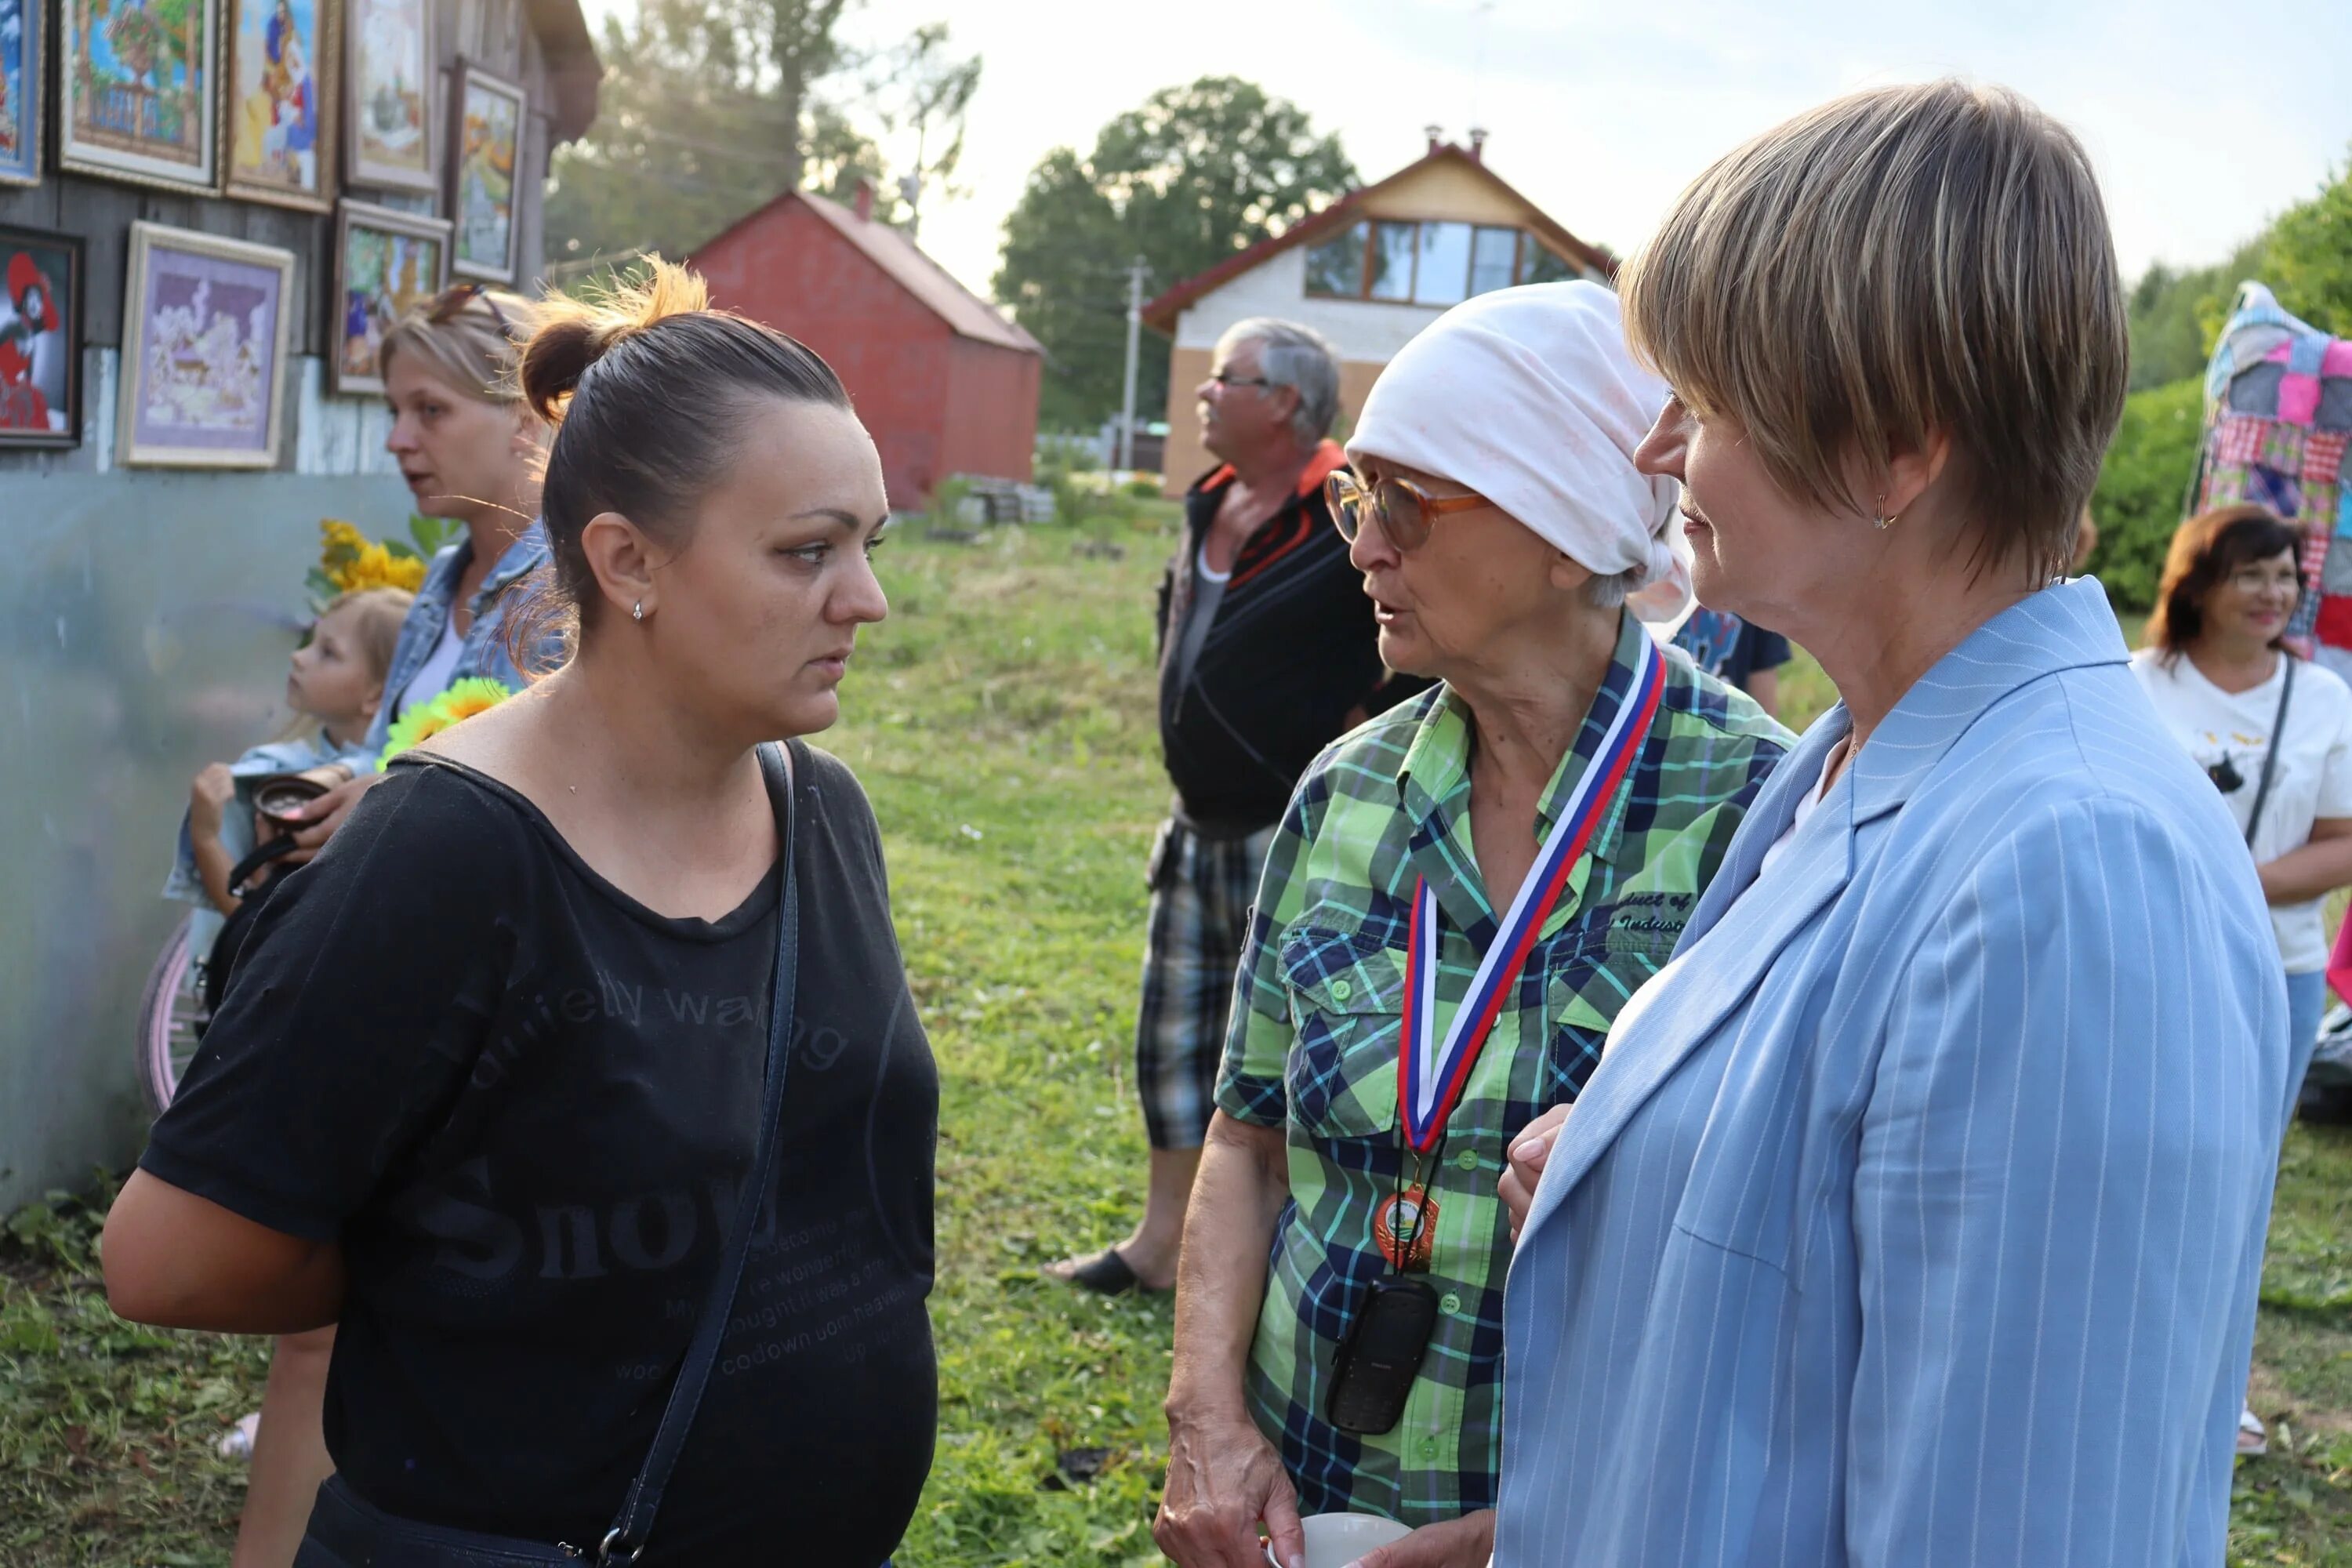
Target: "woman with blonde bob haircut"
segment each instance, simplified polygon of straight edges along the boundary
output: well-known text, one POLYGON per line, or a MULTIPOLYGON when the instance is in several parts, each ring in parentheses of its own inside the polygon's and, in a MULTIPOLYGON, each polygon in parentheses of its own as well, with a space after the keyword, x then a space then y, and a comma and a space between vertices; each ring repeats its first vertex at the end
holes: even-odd
POLYGON ((1685 192, 1622 280, 1630 340, 1675 389, 1636 461, 1682 482, 1700 599, 1781 630, 1816 655, 1841 695, 1766 784, 1662 973, 1625 1005, 1573 1113, 1546 1117, 1513 1145, 1503 1194, 1522 1226, 1504 1308, 1505 1422, 1496 1564, 1813 1565, 2021 1563, 2141 1568, 2220 1560, 2284 1085, 2287 1004, 2260 889, 2229 812, 2159 725, 2097 583, 2059 581, 2126 384, 2123 300, 2097 184, 2076 139, 2015 93, 1947 80, 1858 93, 1803 114, 1723 158, 1685 192))

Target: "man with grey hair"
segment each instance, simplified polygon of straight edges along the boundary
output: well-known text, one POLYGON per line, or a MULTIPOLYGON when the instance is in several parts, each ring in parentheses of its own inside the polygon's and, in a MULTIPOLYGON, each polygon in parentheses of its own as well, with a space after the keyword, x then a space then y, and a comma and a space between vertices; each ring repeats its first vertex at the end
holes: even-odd
POLYGON ((1324 480, 1347 461, 1328 433, 1339 411, 1339 368, 1328 343, 1306 326, 1261 317, 1239 322, 1223 333, 1196 398, 1204 447, 1222 462, 1188 491, 1184 537, 1163 578, 1159 599, 1160 727, 1175 799, 1155 841, 1147 874, 1151 898, 1137 1047, 1137 1080, 1150 1152, 1146 1213, 1129 1238, 1090 1258, 1071 1258, 1046 1272, 1102 1293, 1171 1288, 1175 1277, 1183 1216, 1210 1116, 1236 972, 1265 858, 1298 775, 1330 741, 1427 683, 1390 679, 1379 658, 1373 609, 1326 507, 1324 480))

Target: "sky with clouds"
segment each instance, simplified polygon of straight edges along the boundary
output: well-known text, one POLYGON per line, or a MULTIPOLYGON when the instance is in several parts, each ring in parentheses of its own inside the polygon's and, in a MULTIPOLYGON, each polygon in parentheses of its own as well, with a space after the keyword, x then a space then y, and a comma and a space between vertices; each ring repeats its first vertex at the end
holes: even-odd
MULTIPOLYGON (((1557 0, 1191 0, 1148 9, 1065 0, 866 0, 844 30, 861 41, 887 41, 919 23, 946 18, 958 49, 985 58, 954 201, 927 201, 920 241, 947 268, 984 296, 995 268, 1002 224, 1035 161, 1057 144, 1088 149, 1100 124, 1160 88, 1206 74, 1237 74, 1303 106, 1319 127, 1335 130, 1365 178, 1379 178, 1422 153, 1427 123, 1458 141, 1474 122, 1488 129, 1491 166, 1581 238, 1632 251, 1682 187, 1720 153, 1806 106, 1855 88, 1952 72, 2019 88, 2081 134, 2101 174, 2126 275, 2157 259, 2191 265, 2215 261, 2352 159, 2352 5, 2344 0, 2269 0, 2256 31, 2252 10, 2166 0, 1998 0, 1912 7, 1883 0, 1782 0, 1777 5, 1557 0)), ((635 0, 584 0, 593 21, 635 0)))

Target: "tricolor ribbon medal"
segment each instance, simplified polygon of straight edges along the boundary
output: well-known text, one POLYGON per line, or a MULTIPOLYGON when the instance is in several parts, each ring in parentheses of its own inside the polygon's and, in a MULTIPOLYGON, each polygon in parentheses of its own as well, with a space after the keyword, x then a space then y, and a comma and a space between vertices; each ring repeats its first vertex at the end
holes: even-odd
POLYGON ((1425 878, 1418 880, 1410 927, 1399 1079, 1401 1121, 1411 1149, 1426 1154, 1435 1147, 1506 999, 1520 974, 1534 942, 1643 744, 1665 683, 1663 657, 1646 634, 1638 639, 1639 658, 1627 694, 1610 719, 1599 749, 1576 785, 1474 974, 1472 984, 1441 1043, 1434 1035, 1438 926, 1437 899, 1425 878))

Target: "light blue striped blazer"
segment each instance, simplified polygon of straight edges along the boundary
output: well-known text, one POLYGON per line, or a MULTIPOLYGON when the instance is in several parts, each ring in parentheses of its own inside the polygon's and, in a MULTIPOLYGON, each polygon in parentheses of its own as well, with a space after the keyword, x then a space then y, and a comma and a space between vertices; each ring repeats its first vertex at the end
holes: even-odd
POLYGON ((2251 859, 2213 787, 2158 727, 2099 585, 2087 580, 2041 592, 1982 626, 1904 698, 1771 868, 1759 867, 1849 724, 1842 707, 1817 722, 1766 784, 1667 967, 1628 1003, 1551 1155, 1507 1285, 1503 1462, 1496 1568, 1897 1565, 1901 1568, 2213 1568, 2223 1553, 2236 1417, 2249 1363, 2259 1273, 2285 1094, 2285 993, 2251 859))

